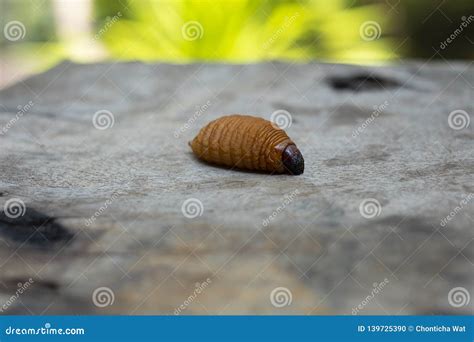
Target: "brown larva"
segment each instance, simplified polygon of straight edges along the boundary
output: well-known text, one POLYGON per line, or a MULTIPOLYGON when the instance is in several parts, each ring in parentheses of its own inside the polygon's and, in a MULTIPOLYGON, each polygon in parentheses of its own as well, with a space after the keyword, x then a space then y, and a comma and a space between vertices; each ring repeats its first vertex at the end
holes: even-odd
POLYGON ((265 171, 273 173, 289 173, 295 175, 303 174, 304 168, 304 158, 294 143, 283 130, 265 119, 244 115, 230 115, 214 120, 201 129, 198 135, 189 144, 196 155, 201 159, 211 163, 250 170, 265 171))

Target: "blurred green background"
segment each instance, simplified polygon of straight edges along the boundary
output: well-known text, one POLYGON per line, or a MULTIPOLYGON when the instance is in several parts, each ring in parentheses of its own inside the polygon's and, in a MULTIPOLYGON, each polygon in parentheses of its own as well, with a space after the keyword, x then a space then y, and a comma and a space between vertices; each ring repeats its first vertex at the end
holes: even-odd
POLYGON ((400 59, 472 59, 474 55, 474 1, 384 0, 276 0, 272 1, 250 0, 166 0, 0 0, 1 26, 3 33, 0 37, 1 87, 29 74, 42 71, 65 59, 86 63, 107 60, 165 61, 179 63, 201 61, 247 63, 269 60, 288 60, 298 62, 314 60, 349 63, 372 64, 396 62, 400 59), (455 33, 455 38, 447 44, 446 40, 455 33))

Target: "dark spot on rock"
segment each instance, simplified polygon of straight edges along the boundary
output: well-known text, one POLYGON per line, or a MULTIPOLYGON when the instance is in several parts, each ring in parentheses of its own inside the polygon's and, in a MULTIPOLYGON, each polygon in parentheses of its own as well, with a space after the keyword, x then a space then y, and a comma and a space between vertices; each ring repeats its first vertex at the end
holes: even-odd
POLYGON ((331 167, 344 166, 359 165, 363 164, 367 162, 371 163, 382 162, 387 161, 390 156, 390 154, 382 150, 378 150, 369 147, 365 150, 361 152, 358 152, 347 155, 341 156, 337 156, 333 158, 325 160, 324 162, 326 166, 331 167))
POLYGON ((337 126, 356 125, 357 123, 367 119, 371 116, 373 110, 370 109, 360 108, 356 106, 344 105, 339 107, 332 110, 332 113, 330 113, 331 123, 332 124, 337 126))
POLYGON ((402 233, 414 233, 431 234, 436 228, 434 224, 432 225, 429 219, 424 217, 420 217, 412 216, 408 217, 401 215, 393 215, 377 220, 373 221, 373 225, 387 225, 402 233))
POLYGON ((218 94, 217 98, 220 100, 232 101, 233 100, 236 98, 235 94, 230 92, 223 92, 219 94, 218 94))
POLYGON ((461 133, 463 134, 459 134, 455 137, 457 138, 467 140, 473 140, 474 138, 474 134, 466 133, 461 133))
POLYGON ((56 291, 59 289, 60 285, 56 282, 48 280, 44 280, 32 278, 9 278, 0 280, 0 287, 1 291, 7 292, 12 291, 16 291, 18 288, 23 287, 30 289, 33 289, 37 291, 56 291))
POLYGON ((474 187, 472 187, 472 188, 466 185, 463 185, 462 187, 465 192, 468 193, 474 193, 474 187))
POLYGON ((49 280, 45 280, 33 279, 33 283, 32 285, 36 290, 41 291, 56 291, 60 288, 60 284, 57 283, 57 282, 49 280))
POLYGON ((293 117, 293 122, 295 122, 295 118, 294 115, 308 115, 315 116, 320 114, 322 109, 309 106, 303 106, 284 103, 277 102, 272 104, 272 105, 275 110, 282 109, 288 111, 293 117))
POLYGON ((63 244, 69 242, 73 238, 73 234, 63 226, 56 222, 54 218, 39 212, 32 208, 27 208, 23 216, 20 216, 16 218, 9 217, 2 211, 0 214, 0 234, 1 234, 8 239, 21 244, 27 244, 36 247, 51 247, 59 244, 63 244))
POLYGON ((336 157, 337 158, 333 158, 325 160, 324 159, 324 164, 329 167, 343 166, 351 163, 351 160, 348 160, 344 158, 336 157))
POLYGON ((7 195, 7 193, 2 191, 0 191, 0 197, 3 197, 7 195))
POLYGON ((377 75, 363 74, 354 74, 356 75, 342 76, 334 76, 327 78, 327 81, 332 88, 338 90, 348 90, 356 92, 363 91, 386 90, 392 88, 397 88, 402 86, 398 81, 377 75))
POLYGON ((404 175, 405 176, 400 179, 404 181, 412 179, 422 178, 426 179, 436 177, 442 177, 450 175, 457 175, 461 176, 465 174, 465 169, 474 169, 474 163, 467 161, 461 161, 457 162, 444 162, 431 165, 423 168, 405 170, 404 175))

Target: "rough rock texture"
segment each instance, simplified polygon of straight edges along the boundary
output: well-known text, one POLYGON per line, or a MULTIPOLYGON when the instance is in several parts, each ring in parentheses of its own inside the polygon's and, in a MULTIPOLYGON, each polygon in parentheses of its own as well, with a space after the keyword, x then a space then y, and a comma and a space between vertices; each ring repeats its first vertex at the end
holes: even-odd
POLYGON ((474 290, 474 194, 474 124, 457 130, 450 127, 447 116, 455 110, 462 110, 473 120, 474 71, 471 63, 431 63, 411 62, 398 66, 377 68, 326 64, 190 65, 111 63, 92 65, 63 64, 0 92, 0 205, 11 210, 16 199, 22 216, 0 214, 0 302, 3 313, 12 314, 373 314, 473 314, 474 290), (276 109, 290 112, 293 124, 286 130, 305 157, 305 173, 299 177, 237 171, 207 165, 194 157, 187 144, 206 123, 224 114, 246 113, 269 118, 276 109), (12 297, 31 277, 31 285, 20 295, 12 297))

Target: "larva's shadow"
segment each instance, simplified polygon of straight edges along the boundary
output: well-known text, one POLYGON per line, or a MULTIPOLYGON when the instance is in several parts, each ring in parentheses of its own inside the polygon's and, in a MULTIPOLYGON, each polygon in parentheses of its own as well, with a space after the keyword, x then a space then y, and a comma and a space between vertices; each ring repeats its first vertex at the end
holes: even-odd
POLYGON ((251 170, 240 169, 236 167, 230 167, 213 163, 207 162, 200 159, 193 153, 188 151, 188 155, 197 163, 203 166, 203 167, 214 168, 229 171, 227 172, 232 172, 248 174, 266 175, 279 176, 292 176, 291 174, 287 173, 283 174, 266 172, 265 171, 251 170))

